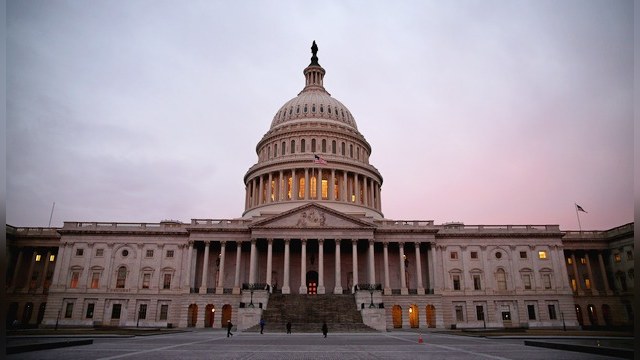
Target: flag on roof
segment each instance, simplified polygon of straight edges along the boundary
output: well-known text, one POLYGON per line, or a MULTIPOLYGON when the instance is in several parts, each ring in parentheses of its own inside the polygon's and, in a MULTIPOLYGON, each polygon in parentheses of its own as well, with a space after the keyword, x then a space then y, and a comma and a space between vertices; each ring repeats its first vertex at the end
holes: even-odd
POLYGON ((575 204, 577 211, 581 211, 587 213, 580 205, 576 204, 575 204))
POLYGON ((314 158, 313 162, 317 164, 327 164, 327 161, 322 158, 319 156, 315 154, 314 153, 314 158))

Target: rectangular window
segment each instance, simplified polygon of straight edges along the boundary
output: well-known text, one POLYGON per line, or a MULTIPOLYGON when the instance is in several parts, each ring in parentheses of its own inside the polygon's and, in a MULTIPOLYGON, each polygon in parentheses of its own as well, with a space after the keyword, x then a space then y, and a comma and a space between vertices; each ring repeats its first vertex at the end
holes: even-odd
POLYGON ((148 273, 144 273, 146 274, 143 274, 143 278, 142 287, 144 289, 148 289, 149 287, 151 276, 152 275, 148 273))
POLYGON ((483 321, 484 319, 484 307, 480 305, 477 305, 476 308, 476 312, 477 320, 479 321, 483 321))
POLYGON ((78 249, 76 249, 76 256, 83 256, 84 250, 85 249, 80 248, 78 249))
POLYGON ((75 305, 71 302, 66 304, 65 313, 65 318, 70 318, 72 317, 73 309, 73 305, 75 305))
POLYGON ((458 275, 453 275, 453 289, 456 290, 460 290, 460 276, 458 275))
POLYGON ((49 260, 51 262, 55 261, 55 259, 56 255, 50 255, 49 260))
POLYGON ((532 288, 531 283, 531 276, 528 274, 524 274, 523 277, 524 288, 528 290, 529 290, 532 288))
POLYGON ((552 304, 548 304, 548 308, 549 318, 551 320, 556 320, 557 318, 556 312, 555 305, 552 304))
POLYGON ((146 257, 148 258, 152 258, 154 255, 154 250, 150 249, 148 250, 146 250, 146 257))
POLYGON ((100 248, 97 248, 96 251, 96 255, 94 256, 98 257, 102 257, 104 253, 104 249, 100 248))
POLYGON ((580 257, 580 263, 584 265, 587 263, 586 258, 582 257, 581 259, 580 257))
POLYGON ((90 319, 93 318, 95 304, 93 303, 89 303, 88 305, 87 303, 86 318, 90 319))
POLYGON ((542 275, 543 281, 543 285, 545 289, 550 289, 552 288, 551 283, 551 275, 549 274, 544 274, 542 275))
POLYGON ((614 261, 617 263, 621 262, 621 258, 620 254, 614 254, 614 261))
POLYGON ((480 275, 473 275, 474 290, 481 290, 481 282, 480 275))
POLYGON ((167 258, 173 258, 174 256, 174 250, 167 250, 166 255, 167 258))
POLYGON ((470 256, 471 259, 478 259, 478 252, 476 251, 471 251, 470 256))
POLYGON ((76 271, 72 272, 71 280, 70 284, 70 288, 77 288, 80 273, 76 271))
POLYGON ((527 252, 525 251, 520 251, 520 258, 522 259, 526 259, 527 257, 527 252))
POLYGON ((450 254, 450 258, 453 259, 458 259, 458 253, 454 251, 453 250, 450 254))
POLYGON ((585 288, 585 289, 590 290, 591 288, 591 283, 589 278, 585 276, 584 278, 585 288))
POLYGON ((146 319, 147 308, 147 304, 140 304, 139 312, 138 317, 138 319, 146 319))
POLYGON ((168 310, 168 305, 166 304, 162 304, 160 310, 160 320, 167 320, 168 310))
POLYGON ((543 250, 542 250, 538 252, 539 259, 547 259, 547 252, 543 250))
POLYGON ((171 283, 171 274, 164 274, 163 289, 170 289, 171 283))
POLYGON ((456 317, 456 321, 458 322, 462 322, 464 321, 464 317, 463 308, 461 305, 457 305, 455 308, 456 317))
POLYGON ((113 304, 112 310, 111 319, 120 319, 121 311, 121 304, 113 304))
POLYGON ((38 262, 40 262, 42 258, 42 255, 41 254, 37 254, 36 257, 35 261, 38 262))
POLYGON ((575 292, 577 289, 577 283, 575 278, 571 278, 570 281, 571 279, 571 286, 573 291, 575 292))
POLYGON ((99 284, 100 274, 99 272, 93 272, 92 275, 91 284, 91 288, 95 289, 99 288, 99 284))
POLYGON ((528 316, 529 320, 536 320, 535 305, 530 304, 528 305, 527 306, 528 316))

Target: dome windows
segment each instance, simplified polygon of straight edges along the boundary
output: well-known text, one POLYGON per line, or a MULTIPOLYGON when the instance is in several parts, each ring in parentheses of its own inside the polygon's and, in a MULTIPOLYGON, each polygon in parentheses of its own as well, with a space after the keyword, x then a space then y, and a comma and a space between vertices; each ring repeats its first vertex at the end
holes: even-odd
POLYGON ((285 150, 286 144, 283 140, 281 150, 281 155, 284 156, 285 154, 285 150))
POLYGON ((304 107, 304 113, 306 114, 308 111, 307 104, 305 104, 304 107))
POLYGON ((324 108, 322 104, 320 106, 320 113, 324 113, 324 108))
POLYGON ((300 108, 299 104, 296 108, 296 114, 299 114, 300 112, 300 108))
POLYGON ((336 141, 334 140, 332 140, 332 154, 336 154, 336 141))
POLYGON ((301 153, 304 153, 306 149, 306 143, 305 139, 301 139, 300 145, 301 147, 301 153))
POLYGON ((316 111, 316 105, 314 104, 312 104, 312 113, 315 113, 316 111))
POLYGON ((329 106, 328 105, 327 110, 330 115, 332 113, 331 108, 331 106, 329 106))
POLYGON ((290 150, 291 154, 295 154, 295 140, 291 140, 291 146, 290 150))

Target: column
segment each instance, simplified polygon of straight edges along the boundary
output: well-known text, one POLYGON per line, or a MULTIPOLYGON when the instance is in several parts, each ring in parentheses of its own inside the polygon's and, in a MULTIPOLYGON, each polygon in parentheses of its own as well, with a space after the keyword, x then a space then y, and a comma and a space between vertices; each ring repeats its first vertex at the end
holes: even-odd
POLYGON ((256 274, 256 260, 257 256, 256 251, 256 239, 251 239, 250 256, 250 262, 249 267, 250 265, 249 274, 249 284, 255 284, 256 282, 255 276, 256 274))
POLYGON ((305 187, 304 198, 305 200, 309 199, 310 187, 310 180, 308 168, 305 168, 305 187))
POLYGON ((245 187, 245 209, 247 209, 251 206, 249 206, 250 192, 248 184, 245 187))
POLYGON ((318 168, 317 176, 316 181, 316 185, 317 191, 316 196, 317 194, 317 200, 321 200, 322 198, 322 169, 320 168, 318 168))
POLYGON ((254 178, 252 181, 252 190, 253 188, 252 195, 252 206, 256 206, 258 203, 257 187, 256 183, 256 179, 254 178))
POLYGON ((384 294, 386 295, 390 295, 391 293, 389 274, 389 268, 388 247, 388 242, 385 241, 383 244, 383 249, 384 271, 384 294))
POLYGON ((369 279, 368 277, 369 284, 375 284, 375 272, 374 251, 374 241, 373 239, 369 239, 369 262, 368 266, 369 270, 369 279))
POLYGON ((355 286, 359 283, 358 270, 357 245, 357 239, 352 239, 352 276, 353 282, 351 290, 353 294, 355 291, 355 286))
POLYGON ((299 294, 307 294, 306 277, 306 239, 301 239, 301 252, 300 275, 300 281, 299 294))
POLYGON ((587 269, 589 278, 591 285, 591 289, 592 295, 598 295, 598 291, 595 286, 595 280, 594 280, 591 266, 590 261, 589 252, 585 250, 585 256, 587 269))
POLYGON ((273 243, 273 239, 267 239, 268 246, 267 251, 267 259, 266 280, 267 285, 268 283, 269 289, 269 293, 272 293, 272 255, 273 243))
POLYGON ((263 192, 264 185, 263 182, 263 175, 260 175, 259 178, 259 183, 258 200, 258 204, 260 205, 264 203, 263 192))
POLYGON ((342 196, 343 201, 348 202, 350 201, 348 192, 347 190, 348 186, 347 175, 347 171, 344 171, 343 169, 343 182, 342 189, 343 187, 342 196))
POLYGON ((368 206, 369 201, 368 196, 368 189, 367 185, 368 179, 366 176, 364 176, 363 181, 363 198, 364 206, 368 206))
POLYGON ((317 293, 320 294, 325 294, 324 275, 324 258, 323 247, 324 239, 318 239, 318 243, 319 261, 318 265, 319 267, 319 272, 318 270, 319 275, 317 293))
POLYGON ((199 293, 202 294, 206 294, 207 292, 207 278, 208 276, 209 258, 210 242, 205 240, 205 244, 204 259, 202 273, 201 288, 200 286, 199 293))
POLYGON ((612 293, 608 280, 606 271, 601 251, 599 251, 598 254, 598 258, 600 269, 602 275, 604 287, 604 289, 607 295, 611 295, 612 293))
POLYGON ((578 295, 582 295, 582 288, 580 278, 577 267, 575 256, 575 251, 572 251, 571 254, 572 263, 576 285, 576 290, 578 294, 578 295))
POLYGON ((216 290, 216 294, 223 294, 224 292, 224 271, 225 263, 226 245, 226 241, 221 241, 220 244, 221 248, 220 253, 220 258, 218 274, 218 282, 216 290))
MULTIPOLYGON (((417 275, 416 280, 417 278, 417 294, 419 295, 423 295, 424 293, 424 289, 422 275, 421 262, 420 243, 416 241, 415 246, 416 268, 417 275)), ((462 253, 461 256, 463 256, 462 253)))
POLYGON ((191 268, 194 242, 189 240, 188 245, 187 264, 186 268, 185 285, 189 288, 189 292, 192 284, 191 279, 191 268))
POLYGON ((273 181, 272 174, 270 171, 268 175, 267 194, 267 203, 273 202, 272 201, 272 183, 273 181))
MULTIPOLYGON (((33 272, 33 269, 35 265, 37 252, 35 248, 34 249, 32 255, 31 262, 30 262, 27 274, 27 280, 26 287, 28 290, 31 286, 31 280, 33 272)), ((90 254, 86 254, 87 257, 90 257, 90 254)))
POLYGON ((341 278, 340 267, 341 269, 340 258, 340 239, 335 239, 336 246, 335 249, 335 283, 334 294, 342 294, 341 278))
MULTIPOLYGON (((23 256, 23 250, 24 249, 20 248, 18 254, 16 265, 14 269, 14 273, 12 278, 11 287, 15 289, 17 284, 16 284, 18 276, 22 262, 23 256)), ((65 244, 63 244, 60 248, 62 251, 59 252, 59 254, 63 254, 64 252, 65 244)), ((57 284, 57 278, 55 275, 54 278, 55 284, 57 284)), ((59 272, 57 267, 54 271, 56 274, 59 272)), ((57 261, 60 262, 60 256, 57 261)))
POLYGON ((359 178, 357 173, 354 173, 354 186, 355 198, 355 202, 356 204, 360 204, 361 200, 360 195, 360 191, 359 178))
MULTIPOLYGON (((50 261, 51 251, 49 250, 46 255, 45 262, 42 275, 42 278, 39 285, 38 284, 38 288, 44 288, 45 283, 48 269, 50 261)), ((88 257, 91 258, 91 256, 88 257)), ((89 269, 86 270, 89 271, 89 269)))
POLYGON ((240 241, 236 241, 236 261, 235 270, 234 287, 232 291, 232 294, 240 294, 240 272, 241 252, 241 248, 242 242, 240 241))
POLYGON ((284 273, 282 291, 283 294, 290 294, 290 239, 284 239, 285 248, 284 249, 284 273))
POLYGON ((429 289, 433 290, 434 292, 435 287, 434 266, 434 249, 435 243, 429 243, 429 247, 427 251, 428 273, 429 289))
POLYGON ((335 191, 335 169, 331 169, 331 175, 329 187, 329 194, 328 198, 331 200, 338 200, 334 197, 335 191))
POLYGON ((404 295, 408 295, 408 290, 406 282, 405 269, 405 263, 404 244, 405 243, 402 242, 398 243, 399 247, 400 278, 401 282, 401 294, 404 295))

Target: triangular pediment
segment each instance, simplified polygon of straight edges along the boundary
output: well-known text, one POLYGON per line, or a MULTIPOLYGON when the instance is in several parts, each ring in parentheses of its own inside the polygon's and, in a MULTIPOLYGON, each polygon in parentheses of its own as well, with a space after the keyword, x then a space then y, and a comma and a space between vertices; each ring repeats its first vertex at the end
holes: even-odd
POLYGON ((268 218, 260 220, 250 225, 250 228, 283 229, 283 228, 294 229, 316 228, 320 229, 324 228, 331 229, 371 229, 376 228, 374 224, 368 222, 327 207, 313 203, 309 203, 268 218))

